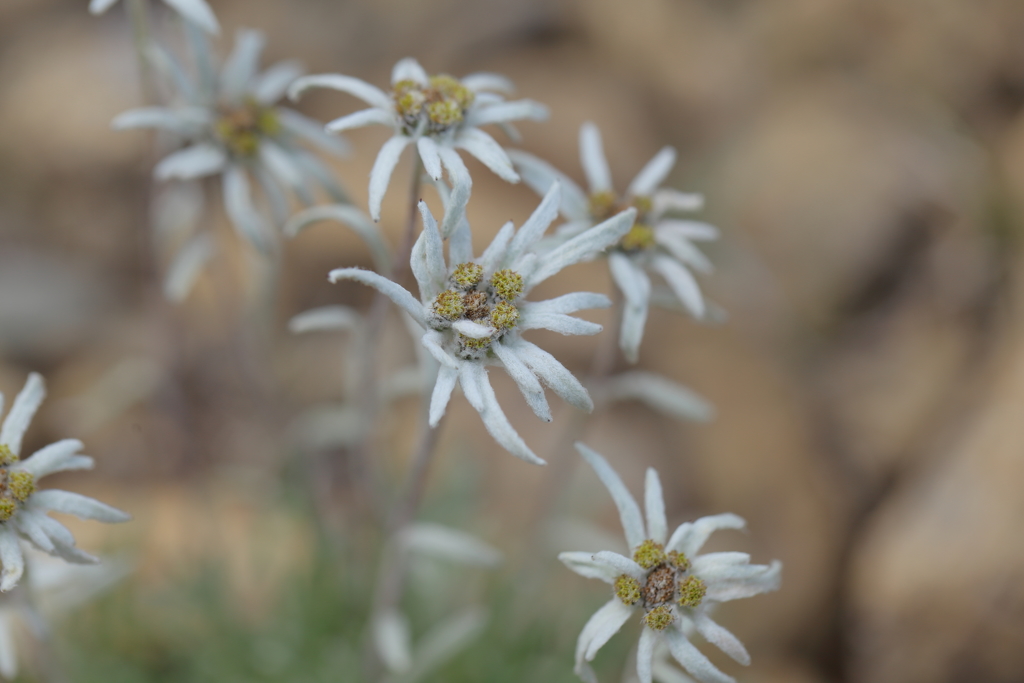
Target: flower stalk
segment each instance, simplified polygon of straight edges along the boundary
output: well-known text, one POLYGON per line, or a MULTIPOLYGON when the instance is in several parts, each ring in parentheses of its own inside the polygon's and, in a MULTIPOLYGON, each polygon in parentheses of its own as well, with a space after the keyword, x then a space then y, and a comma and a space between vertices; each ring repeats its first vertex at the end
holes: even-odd
POLYGON ((140 87, 143 101, 148 104, 155 104, 158 100, 158 94, 147 53, 151 39, 150 18, 147 0, 127 0, 126 8, 129 15, 133 34, 133 43, 138 63, 140 87))
MULTIPOLYGON (((375 291, 365 327, 360 338, 362 362, 360 368, 360 376, 357 382, 365 424, 375 424, 379 410, 379 394, 377 384, 378 341, 387 318, 389 298, 380 291, 375 291)), ((407 276, 409 257, 415 237, 415 227, 420 192, 422 187, 422 163, 417 157, 410 180, 408 202, 409 211, 393 277, 400 282, 407 276)), ((351 450, 352 466, 356 477, 364 483, 370 492, 369 499, 364 494, 359 494, 363 509, 373 509, 374 502, 378 497, 373 493, 379 489, 376 484, 377 478, 369 464, 371 460, 372 434, 368 433, 359 444, 351 450)))
MULTIPOLYGON (((386 546, 382 554, 381 569, 374 601, 373 618, 394 612, 400 603, 404 587, 404 579, 408 560, 407 553, 399 546, 405 530, 413 523, 422 503, 430 470, 435 456, 440 424, 432 427, 428 422, 425 408, 421 414, 417 444, 411 458, 410 469, 404 495, 397 505, 388 526, 390 530, 386 546)), ((363 666, 371 667, 368 660, 363 666)))

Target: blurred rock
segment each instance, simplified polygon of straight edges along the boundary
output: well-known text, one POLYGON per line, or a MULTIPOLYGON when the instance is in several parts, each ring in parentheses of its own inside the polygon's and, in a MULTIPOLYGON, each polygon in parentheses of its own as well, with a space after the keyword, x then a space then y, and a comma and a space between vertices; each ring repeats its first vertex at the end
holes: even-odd
POLYGON ((795 91, 777 93, 768 107, 734 140, 721 162, 708 203, 722 208, 721 223, 753 241, 748 245, 764 263, 767 285, 777 287, 782 296, 775 323, 784 325, 799 321, 814 327, 829 323, 839 303, 861 289, 864 279, 914 225, 921 211, 933 208, 959 217, 972 206, 978 191, 976 151, 971 145, 933 123, 927 110, 914 117, 899 105, 888 109, 873 92, 835 82, 809 84, 795 91))
MULTIPOLYGON (((646 462, 658 462, 666 488, 684 488, 691 496, 669 504, 669 516, 687 518, 730 511, 747 519, 750 535, 722 533, 712 538, 709 548, 750 552, 756 562, 765 563, 777 558, 784 562, 781 591, 722 606, 723 619, 742 639, 778 647, 797 642, 810 651, 826 636, 820 624, 830 611, 840 550, 850 502, 844 482, 840 479, 816 433, 816 425, 800 384, 763 345, 731 328, 688 331, 685 342, 659 349, 656 358, 646 360, 673 378, 680 378, 716 406, 717 420, 702 425, 672 424, 673 448, 645 457, 646 462), (803 631, 808 622, 820 625, 813 633, 803 631)), ((648 331, 681 330, 687 321, 670 319, 648 331)))
POLYGON ((1018 324, 990 365, 991 389, 975 411, 960 416, 958 435, 950 442, 936 445, 943 452, 941 461, 907 479, 880 507, 856 547, 849 596, 856 621, 852 639, 851 680, 878 683, 903 683, 981 680, 997 683, 1019 681, 1024 664, 1024 549, 1019 533, 1024 521, 1024 498, 1020 494, 1020 482, 1024 480, 1024 427, 1019 417, 1024 411, 1024 331, 1018 324))
POLYGON ((678 2, 670 0, 639 0, 627 4, 608 0, 589 0, 568 4, 568 14, 573 22, 580 26, 595 54, 602 59, 598 66, 629 75, 631 80, 668 101, 677 114, 695 114, 710 126, 716 117, 730 117, 732 108, 746 100, 759 74, 759 69, 748 60, 747 44, 737 38, 738 12, 734 12, 737 3, 678 2))
POLYGON ((829 679, 805 664, 796 658, 781 658, 761 655, 755 651, 752 655, 752 663, 749 669, 738 674, 745 683, 824 683, 829 679))
POLYGON ((60 170, 84 173, 95 172, 99 166, 132 162, 149 145, 148 137, 118 133, 110 130, 110 121, 117 113, 140 104, 134 53, 129 35, 108 24, 92 23, 86 14, 79 21, 55 19, 21 33, 4 48, 3 61, 0 65, 0 120, 5 121, 0 133, 0 148, 17 157, 21 173, 28 171, 36 174, 60 170))
POLYGON ((0 348, 8 357, 23 357, 41 365, 71 350, 96 331, 96 326, 108 315, 116 299, 109 284, 85 263, 31 250, 7 248, 0 252, 0 348))
MULTIPOLYGON (((1006 186, 1004 189, 1009 206, 1003 208, 1014 217, 1024 215, 1024 112, 1020 112, 1010 123, 995 148, 995 152, 1005 175, 1006 186)), ((1013 240, 1019 239, 1024 232, 1018 221, 1013 221, 1004 227, 1017 229, 1004 237, 1013 240)), ((1024 76, 1020 81, 1024 88, 1024 76)))
POLYGON ((901 465, 928 451, 931 435, 964 406, 991 343, 990 332, 1003 323, 1003 314, 993 301, 994 293, 1002 291, 1006 257, 988 225, 976 223, 972 217, 957 224, 946 224, 951 219, 939 217, 938 225, 921 224, 876 267, 873 275, 866 275, 860 291, 840 308, 818 358, 807 366, 813 383, 821 392, 820 418, 833 450, 851 474, 877 487, 901 465))
POLYGON ((554 13, 553 4, 539 0, 492 0, 482 3, 465 0, 435 0, 413 3, 402 0, 344 3, 319 0, 261 1, 255 11, 253 0, 225 0, 212 3, 226 26, 252 26, 273 33, 270 53, 302 58, 313 69, 367 76, 363 71, 368 70, 387 79, 393 64, 402 57, 417 56, 429 72, 448 71, 452 62, 467 54, 493 52, 495 47, 513 45, 521 38, 544 28, 554 13))
POLYGON ((972 338, 963 327, 940 319, 919 308, 912 308, 903 315, 887 318, 852 336, 818 373, 832 434, 831 439, 838 456, 858 475, 877 485, 890 475, 897 463, 917 456, 929 437, 953 407, 960 408, 963 396, 957 391, 968 379, 964 374, 974 369, 972 338))

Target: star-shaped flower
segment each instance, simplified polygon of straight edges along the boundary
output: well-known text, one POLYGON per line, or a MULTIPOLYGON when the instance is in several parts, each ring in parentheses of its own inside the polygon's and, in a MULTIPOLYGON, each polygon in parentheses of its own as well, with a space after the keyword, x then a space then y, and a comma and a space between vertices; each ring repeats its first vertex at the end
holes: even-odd
POLYGON ((533 287, 568 266, 589 258, 619 240, 627 232, 635 217, 630 208, 540 256, 530 251, 557 215, 560 188, 554 184, 530 217, 517 232, 510 221, 504 225, 484 253, 474 258, 468 224, 461 218, 449 244, 449 266, 445 260, 440 229, 425 203, 419 202, 424 228, 412 251, 410 264, 419 288, 419 300, 401 286, 377 273, 357 268, 336 269, 328 275, 333 282, 348 278, 376 288, 402 308, 425 332, 421 342, 441 365, 428 412, 431 426, 436 426, 444 413, 455 386, 459 382, 468 401, 479 412, 489 432, 506 450, 529 462, 543 464, 511 426, 498 403, 487 374, 487 366, 502 366, 516 383, 535 414, 545 421, 552 420, 542 383, 571 404, 589 411, 594 407, 583 385, 553 356, 521 336, 530 329, 546 329, 569 335, 597 334, 602 326, 569 316, 578 310, 610 306, 608 298, 601 294, 576 292, 538 303, 524 300, 533 287))
POLYGON ((705 223, 666 217, 673 212, 697 210, 703 205, 702 197, 660 187, 675 163, 676 153, 672 147, 665 147, 650 160, 632 181, 624 196, 615 193, 599 130, 590 122, 581 127, 579 139, 581 162, 590 189, 586 193, 569 178, 546 162, 524 152, 513 150, 509 154, 527 185, 542 195, 556 180, 564 186, 560 211, 568 223, 558 231, 562 237, 573 236, 627 206, 637 208, 636 224, 608 256, 611 273, 626 302, 619 345, 631 363, 637 360, 651 297, 651 282, 648 272, 654 272, 665 280, 677 300, 696 318, 704 318, 706 306, 698 284, 691 270, 707 274, 713 269, 710 261, 692 242, 717 239, 718 229, 705 223))
MULTIPOLYGON (((541 120, 547 117, 547 107, 529 100, 505 102, 500 93, 510 93, 513 89, 510 80, 494 74, 478 73, 458 79, 446 74, 430 76, 414 58, 404 58, 395 65, 392 72, 392 88, 389 93, 357 78, 335 74, 307 76, 297 80, 288 91, 292 99, 312 87, 324 87, 346 92, 365 101, 372 107, 339 118, 327 124, 326 129, 332 133, 375 124, 391 127, 395 134, 382 147, 371 170, 369 186, 369 212, 375 221, 379 220, 382 200, 393 171, 405 146, 415 143, 425 171, 435 180, 440 179, 443 166, 452 182, 454 210, 447 215, 459 215, 467 203, 471 188, 471 177, 456 150, 461 149, 474 156, 503 179, 513 183, 520 181, 505 150, 479 127, 488 124, 508 125, 512 121, 527 119, 541 120)), ((441 231, 447 238, 455 225, 446 221, 441 231)))
MULTIPOLYGON (((96 558, 75 547, 74 537, 67 528, 46 514, 50 511, 72 514, 84 519, 93 519, 105 522, 123 522, 131 519, 128 514, 86 496, 56 489, 37 490, 38 479, 59 471, 91 469, 94 465, 92 458, 78 454, 84 444, 74 438, 58 441, 37 451, 25 460, 18 459, 24 433, 45 395, 43 379, 33 372, 16 398, 0 430, 0 566, 0 591, 7 591, 16 586, 24 570, 24 561, 20 538, 25 539, 41 550, 70 562, 81 563, 96 563, 96 558)), ((3 395, 0 393, 0 414, 3 408, 3 395)))
POLYGON ((651 683, 654 650, 660 641, 667 645, 673 657, 694 677, 705 683, 731 683, 735 680, 720 671, 689 640, 686 634, 690 627, 742 664, 749 664, 749 654, 736 637, 711 619, 708 613, 714 604, 778 589, 781 565, 777 560, 770 565, 751 565, 748 554, 735 552, 697 554, 711 533, 719 529, 742 529, 746 523, 734 514, 721 514, 683 523, 669 536, 661 485, 656 470, 647 469, 645 499, 646 524, 636 501, 604 458, 579 442, 576 447, 611 494, 618 509, 631 555, 627 557, 614 552, 562 552, 558 559, 583 577, 601 579, 612 586, 613 596, 585 625, 577 642, 575 671, 585 682, 596 683, 596 677, 588 663, 627 620, 641 612, 642 629, 637 654, 637 672, 641 683, 651 683))
MULTIPOLYGON (((187 20, 211 34, 219 34, 220 28, 216 16, 205 0, 163 0, 167 5, 176 11, 187 20)), ((93 15, 103 14, 119 0, 90 0, 89 10, 93 15)))
POLYGON ((298 142, 303 141, 336 155, 344 154, 348 147, 342 139, 326 135, 319 124, 290 109, 273 106, 303 70, 295 61, 281 61, 261 73, 258 62, 265 42, 262 33, 244 28, 238 32, 233 51, 219 71, 203 35, 191 42, 197 50, 198 71, 193 80, 169 54, 153 49, 152 56, 176 91, 173 106, 132 109, 116 117, 112 124, 116 129, 153 128, 171 131, 187 145, 158 162, 154 172, 157 179, 194 179, 218 174, 222 177, 224 207, 237 231, 260 251, 271 252, 275 235, 253 200, 249 176, 259 182, 277 225, 283 225, 291 212, 286 192, 291 191, 305 206, 315 203, 310 187, 320 184, 337 202, 347 200, 328 169, 298 142))

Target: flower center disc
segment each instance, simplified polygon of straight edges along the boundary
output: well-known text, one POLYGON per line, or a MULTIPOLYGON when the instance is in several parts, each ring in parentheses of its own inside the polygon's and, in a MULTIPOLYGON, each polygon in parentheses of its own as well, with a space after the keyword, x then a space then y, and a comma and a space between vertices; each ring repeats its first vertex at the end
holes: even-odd
POLYGON ((430 132, 442 132, 461 122, 475 98, 475 94, 457 79, 447 75, 438 75, 430 78, 428 87, 424 87, 412 80, 402 80, 395 84, 393 94, 396 109, 411 133, 423 120, 430 132))
POLYGON ((5 522, 11 518, 20 504, 25 502, 35 490, 35 479, 32 474, 22 471, 11 472, 9 467, 18 461, 18 457, 5 445, 0 445, 0 522, 5 522))
POLYGON ((462 334, 457 335, 457 354, 466 359, 476 358, 507 331, 517 325, 521 313, 514 302, 524 291, 524 277, 508 268, 494 273, 486 283, 483 279, 483 268, 477 264, 469 262, 456 265, 449 278, 451 288, 440 293, 434 300, 432 307, 435 329, 441 330, 450 328, 451 324, 461 320, 467 320, 491 327, 494 331, 489 337, 472 338, 462 334))
POLYGON ((261 138, 276 136, 281 128, 279 119, 274 109, 260 105, 255 100, 249 99, 240 107, 225 109, 221 117, 215 124, 217 134, 228 149, 233 153, 240 156, 253 156, 258 150, 261 138))
POLYGON ((676 586, 675 571, 666 565, 662 565, 652 571, 648 576, 646 582, 641 590, 641 595, 646 605, 651 607, 672 601, 675 596, 676 586))

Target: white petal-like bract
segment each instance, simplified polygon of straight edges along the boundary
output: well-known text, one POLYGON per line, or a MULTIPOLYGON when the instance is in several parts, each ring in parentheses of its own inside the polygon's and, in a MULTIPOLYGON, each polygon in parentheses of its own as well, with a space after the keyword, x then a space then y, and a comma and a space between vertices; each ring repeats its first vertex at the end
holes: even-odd
POLYGON ((20 455, 21 445, 26 430, 37 410, 45 397, 45 387, 42 377, 37 373, 30 373, 23 388, 16 397, 0 429, 0 445, 7 446, 14 455, 20 455))
POLYGON ((33 475, 36 479, 57 472, 78 469, 89 469, 92 465, 92 459, 85 456, 75 456, 83 447, 82 442, 76 439, 64 439, 39 449, 29 457, 14 465, 12 469, 28 472, 33 475))
POLYGON ((357 78, 335 74, 302 76, 294 81, 287 91, 290 99, 295 100, 305 91, 315 87, 332 89, 345 92, 361 99, 372 106, 390 111, 392 107, 391 97, 381 89, 357 78))
POLYGON ((646 538, 646 534, 640 509, 635 500, 617 474, 602 456, 578 441, 575 445, 576 449, 592 468, 611 495, 618 510, 628 546, 631 550, 636 547, 646 538))
POLYGON ((208 33, 216 35, 220 33, 220 28, 216 16, 205 0, 163 0, 167 5, 173 8, 189 21, 198 26, 208 33))
POLYGON ((642 196, 651 196, 667 177, 675 163, 676 157, 676 150, 671 147, 665 147, 655 155, 633 180, 628 189, 628 194, 635 197, 642 196))
POLYGON ((227 162, 227 157, 223 150, 212 144, 202 143, 180 150, 169 155, 159 162, 154 169, 154 175, 159 180, 200 178, 223 170, 227 162))
POLYGON ((31 501, 32 505, 41 509, 70 514, 83 519, 91 519, 108 523, 117 523, 130 521, 131 516, 124 512, 106 504, 83 495, 71 492, 54 489, 48 489, 32 494, 31 501))
POLYGON ((407 137, 396 135, 388 140, 379 151, 370 173, 369 190, 369 212, 374 221, 379 221, 383 197, 394 169, 398 162, 400 156, 410 141, 407 137))
POLYGON ((329 305, 308 310, 293 317, 288 324, 289 331, 298 334, 314 331, 351 331, 357 329, 362 322, 362 316, 353 308, 341 305, 329 305))
POLYGON ((613 191, 611 175, 603 149, 603 145, 599 131, 594 124, 587 122, 581 126, 579 137, 581 164, 588 181, 590 193, 594 194, 613 191))
POLYGON ((12 529, 5 526, 0 529, 0 592, 5 592, 16 586, 24 571, 24 559, 17 533, 12 529))
POLYGON ((423 307, 407 290, 387 278, 372 271, 358 268, 333 269, 329 274, 329 280, 335 283, 342 279, 354 280, 377 289, 390 298, 394 303, 404 310, 420 324, 425 326, 423 307))
POLYGON ((501 562, 502 556, 499 551, 471 534, 439 524, 426 522, 417 522, 402 532, 402 546, 408 550, 426 556, 457 562, 463 564, 493 567, 501 562))

